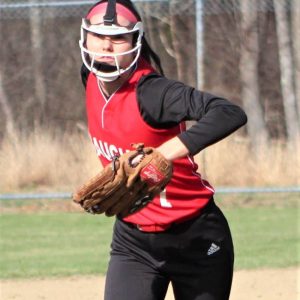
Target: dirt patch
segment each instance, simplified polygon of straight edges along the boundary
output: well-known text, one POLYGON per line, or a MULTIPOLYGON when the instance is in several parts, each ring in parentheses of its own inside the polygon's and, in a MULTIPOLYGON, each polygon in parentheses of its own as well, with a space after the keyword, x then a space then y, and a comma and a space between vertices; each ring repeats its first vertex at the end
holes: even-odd
MULTIPOLYGON (((1 300, 79 300, 99 300, 103 299, 103 293, 105 278, 94 276, 92 277, 86 276, 84 277, 78 277, 47 279, 6 280, 1 280, 1 300)), ((290 268, 286 269, 237 271, 235 273, 231 296, 230 300, 278 300, 286 299, 293 300, 300 299, 300 268, 290 268)), ((174 299, 171 288, 170 288, 167 295, 166 300, 170 300, 174 299)))

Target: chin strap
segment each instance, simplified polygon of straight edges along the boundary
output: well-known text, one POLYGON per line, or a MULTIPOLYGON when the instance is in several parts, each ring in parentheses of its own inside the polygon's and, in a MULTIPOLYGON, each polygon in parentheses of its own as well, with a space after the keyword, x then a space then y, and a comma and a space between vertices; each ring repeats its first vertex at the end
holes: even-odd
POLYGON ((108 2, 106 12, 103 18, 104 20, 104 25, 114 25, 112 24, 116 23, 116 0, 108 0, 108 2))

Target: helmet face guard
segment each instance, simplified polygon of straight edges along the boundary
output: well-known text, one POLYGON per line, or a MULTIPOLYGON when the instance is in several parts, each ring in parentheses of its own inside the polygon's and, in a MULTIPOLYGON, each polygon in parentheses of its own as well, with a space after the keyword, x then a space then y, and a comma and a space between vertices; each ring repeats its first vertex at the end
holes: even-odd
POLYGON ((93 72, 100 80, 108 82, 116 80, 124 73, 132 68, 137 61, 140 55, 142 43, 141 44, 143 33, 143 25, 141 21, 136 22, 132 28, 125 27, 115 24, 116 13, 112 10, 116 8, 108 3, 106 14, 104 17, 104 22, 99 24, 91 24, 89 19, 82 19, 81 28, 81 35, 79 45, 83 62, 89 71, 93 72), (86 42, 88 33, 92 33, 107 36, 112 36, 128 34, 136 34, 138 39, 134 39, 134 43, 133 48, 125 52, 115 53, 108 53, 94 52, 87 49, 86 42), (135 54, 135 55, 130 65, 123 68, 119 65, 118 57, 131 54, 135 54), (114 65, 109 65, 99 62, 100 57, 111 57, 115 63, 114 65), (114 12, 114 17, 111 17, 114 12))

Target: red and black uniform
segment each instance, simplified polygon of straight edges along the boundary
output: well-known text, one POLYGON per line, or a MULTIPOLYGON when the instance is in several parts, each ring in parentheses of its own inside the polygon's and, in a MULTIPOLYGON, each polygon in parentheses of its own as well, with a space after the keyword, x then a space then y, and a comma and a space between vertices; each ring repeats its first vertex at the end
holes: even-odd
POLYGON ((89 132, 99 157, 104 166, 109 163, 115 154, 121 154, 131 149, 131 143, 143 142, 147 146, 157 147, 177 135, 190 151, 190 155, 173 161, 174 171, 172 179, 163 192, 142 210, 121 220, 117 219, 114 230, 111 257, 107 278, 105 295, 107 300, 163 299, 169 282, 172 282, 176 299, 228 299, 231 284, 233 261, 233 248, 229 229, 225 218, 213 201, 214 190, 197 172, 197 167, 192 156, 208 146, 222 139, 243 125, 246 121, 245 113, 237 106, 222 98, 198 91, 179 82, 167 79, 157 74, 148 63, 141 59, 126 83, 107 99, 102 92, 95 75, 91 73, 87 74, 83 68, 82 76, 86 89, 86 102, 89 132), (184 123, 188 120, 196 120, 196 124, 187 130, 184 123))

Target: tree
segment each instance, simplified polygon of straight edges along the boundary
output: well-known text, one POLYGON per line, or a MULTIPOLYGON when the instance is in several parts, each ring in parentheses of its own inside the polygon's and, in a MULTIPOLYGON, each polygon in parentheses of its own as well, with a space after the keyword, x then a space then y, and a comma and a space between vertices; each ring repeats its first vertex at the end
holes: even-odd
POLYGON ((292 0, 291 12, 292 24, 292 34, 293 48, 294 66, 293 71, 294 69, 294 74, 295 92, 297 100, 298 121, 300 117, 300 4, 299 0, 292 0))
MULTIPOLYGON (((44 113, 45 115, 46 95, 46 88, 45 79, 43 74, 42 57, 43 51, 42 53, 43 38, 42 38, 40 9, 34 6, 30 8, 30 27, 32 51, 33 61, 33 67, 34 87, 36 100, 39 105, 38 113, 35 117, 39 119, 40 122, 43 122, 45 118, 44 113)), ((32 3, 38 3, 38 1, 32 1, 32 3)))
POLYGON ((258 78, 258 61, 259 53, 258 30, 257 5, 256 0, 240 0, 241 12, 241 45, 240 62, 239 66, 241 81, 241 88, 242 90, 241 95, 244 107, 248 116, 248 131, 254 150, 259 151, 260 146, 265 146, 268 142, 269 137, 266 125, 264 119, 264 115, 262 106, 260 102, 260 96, 258 78))
POLYGON ((194 28, 195 22, 195 18, 187 14, 194 6, 194 0, 185 0, 184 3, 180 0, 170 0, 169 5, 170 23, 170 27, 173 47, 173 53, 176 60, 177 66, 177 76, 178 80, 183 81, 188 84, 194 86, 196 85, 196 81, 195 62, 194 58, 195 52, 195 32, 194 28))
POLYGON ((0 104, 6 120, 5 121, 6 133, 7 133, 9 137, 14 139, 16 136, 16 128, 13 116, 12 109, 9 103, 8 98, 5 92, 3 84, 2 75, 1 70, 0 72, 0 104))
POLYGON ((278 1, 274 0, 274 4, 276 20, 276 25, 278 42, 281 77, 281 86, 283 98, 284 110, 286 122, 287 136, 289 142, 297 142, 300 137, 300 127, 299 120, 297 114, 297 108, 295 91, 293 81, 293 69, 294 69, 292 57, 292 52, 291 33, 289 29, 289 25, 287 11, 287 1, 278 1))

